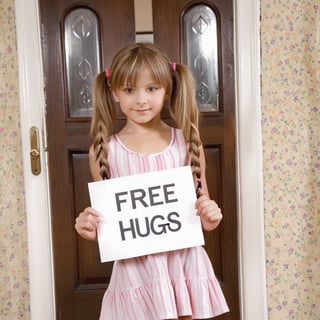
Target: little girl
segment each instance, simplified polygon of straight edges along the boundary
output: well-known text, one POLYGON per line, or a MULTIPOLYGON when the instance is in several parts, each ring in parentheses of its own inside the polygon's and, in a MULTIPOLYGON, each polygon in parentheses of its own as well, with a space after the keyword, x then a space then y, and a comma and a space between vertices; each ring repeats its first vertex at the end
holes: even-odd
MULTIPOLYGON (((198 110, 195 98, 195 82, 189 70, 185 65, 171 62, 163 51, 153 44, 137 43, 128 46, 118 52, 114 58, 111 67, 97 76, 93 96, 93 114, 91 130, 93 141, 89 154, 91 173, 95 181, 146 172, 167 169, 191 164, 197 196, 195 208, 201 219, 203 229, 209 231, 216 229, 222 218, 221 211, 215 202, 209 198, 205 176, 205 157, 198 130, 198 110), (120 113, 118 107, 126 117, 126 124, 119 132, 114 133, 115 116, 120 113), (175 123, 172 128, 161 119, 161 112, 166 104, 175 123)), ((149 320, 172 319, 203 319, 213 317, 228 311, 228 307, 208 257, 203 247, 190 248, 115 261, 109 286, 105 293, 102 304, 100 320, 149 320)), ((86 208, 76 219, 75 228, 82 237, 89 240, 96 240, 99 215, 93 208, 86 208)))

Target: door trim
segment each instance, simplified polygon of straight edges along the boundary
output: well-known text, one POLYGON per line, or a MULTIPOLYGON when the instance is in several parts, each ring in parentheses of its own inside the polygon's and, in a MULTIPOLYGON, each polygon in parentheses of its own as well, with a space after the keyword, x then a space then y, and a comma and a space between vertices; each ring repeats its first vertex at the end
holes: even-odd
POLYGON ((50 221, 51 221, 49 199, 49 188, 46 156, 45 129, 45 106, 42 63, 41 44, 39 17, 37 0, 28 1, 22 0, 15 0, 16 28, 19 74, 20 117, 25 195, 25 205, 27 224, 28 248, 29 283, 30 305, 30 319, 35 320, 46 319, 55 320, 55 300, 53 274, 53 260, 50 221), (41 173, 36 176, 31 173, 30 162, 30 148, 29 131, 32 126, 38 127, 40 134, 40 145, 41 173))
POLYGON ((238 222, 239 258, 239 268, 241 311, 241 320, 268 319, 267 308, 267 297, 265 255, 264 220, 263 175, 261 112, 260 76, 261 72, 260 67, 260 1, 250 0, 234 1, 235 35, 235 61, 236 95, 236 129, 237 135, 236 139, 237 157, 238 222))
MULTIPOLYGON (((261 125, 260 74, 260 40, 259 31, 260 1, 252 0, 239 0, 234 2, 235 34, 236 111, 238 211, 239 268, 241 308, 241 320, 267 320, 267 311, 263 204, 262 148, 261 125), (256 197, 251 196, 256 193, 256 197)), ((19 67, 20 105, 21 130, 27 223, 31 320, 37 320, 44 319, 55 320, 55 308, 53 272, 53 262, 50 220, 51 220, 49 198, 48 170, 46 158, 45 125, 45 100, 44 95, 40 29, 38 4, 38 0, 15 0, 15 7, 19 67), (41 132, 40 150, 42 171, 40 175, 34 177, 30 170, 29 128, 36 126, 41 132)))

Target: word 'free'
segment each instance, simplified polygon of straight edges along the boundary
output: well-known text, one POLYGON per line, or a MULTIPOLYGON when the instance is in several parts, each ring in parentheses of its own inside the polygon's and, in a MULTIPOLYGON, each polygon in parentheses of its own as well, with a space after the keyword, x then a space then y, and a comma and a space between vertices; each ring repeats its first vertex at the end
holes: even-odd
POLYGON ((139 205, 144 207, 148 207, 166 204, 176 202, 179 200, 174 196, 174 190, 175 184, 173 183, 148 187, 147 191, 143 189, 136 189, 115 193, 115 199, 117 207, 117 211, 120 212, 124 209, 128 209, 128 205, 130 209, 137 209, 139 205))

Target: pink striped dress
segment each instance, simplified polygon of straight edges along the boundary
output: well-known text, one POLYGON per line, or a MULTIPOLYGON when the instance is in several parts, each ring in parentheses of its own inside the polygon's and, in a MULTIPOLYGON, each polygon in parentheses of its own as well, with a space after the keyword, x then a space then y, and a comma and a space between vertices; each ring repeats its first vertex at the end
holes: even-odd
MULTIPOLYGON (((203 247, 194 247, 184 249, 123 260, 115 261, 109 286, 104 295, 101 310, 100 320, 147 320, 176 319, 181 316, 190 316, 194 319, 203 319, 210 318, 229 311, 223 294, 215 275, 210 261, 203 247)), ((186 144, 181 130, 172 128, 171 142, 161 153, 144 155, 136 153, 126 148, 117 135, 112 136, 109 145, 109 160, 112 177, 116 177, 177 167, 184 165, 187 154, 186 144)))

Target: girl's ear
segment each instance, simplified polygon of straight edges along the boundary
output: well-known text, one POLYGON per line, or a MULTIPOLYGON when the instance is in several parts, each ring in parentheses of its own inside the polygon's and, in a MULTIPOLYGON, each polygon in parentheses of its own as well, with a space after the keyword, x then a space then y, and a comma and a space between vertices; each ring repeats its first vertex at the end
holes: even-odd
POLYGON ((116 103, 119 103, 119 99, 115 91, 111 89, 112 95, 113 98, 116 103))

